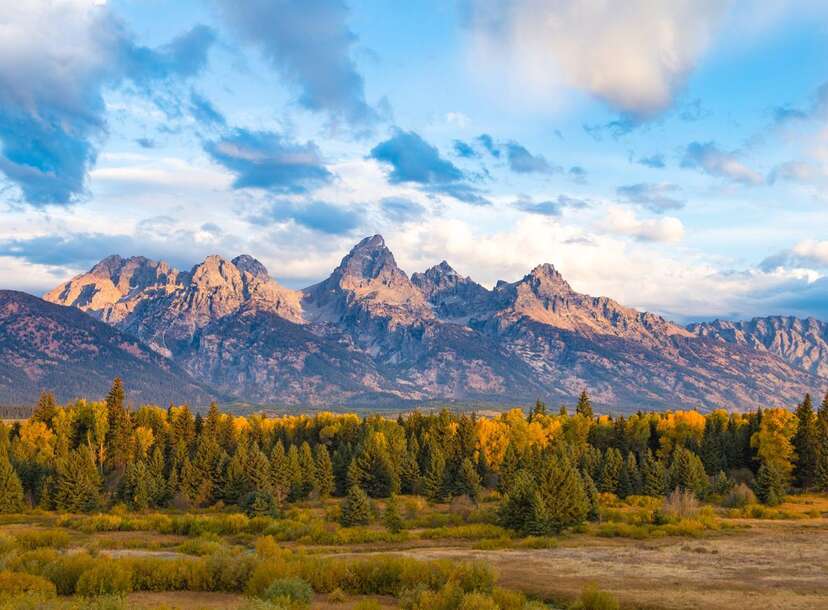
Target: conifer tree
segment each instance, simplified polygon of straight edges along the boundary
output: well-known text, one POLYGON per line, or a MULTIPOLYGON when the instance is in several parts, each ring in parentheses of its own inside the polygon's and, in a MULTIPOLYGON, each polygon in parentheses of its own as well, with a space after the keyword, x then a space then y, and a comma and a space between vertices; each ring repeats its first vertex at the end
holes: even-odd
POLYGON ((396 494, 392 494, 387 501, 383 516, 383 522, 386 528, 392 533, 399 533, 402 529, 403 524, 401 516, 400 516, 396 494))
POLYGON ((12 513, 21 511, 25 506, 23 488, 20 479, 10 461, 5 447, 0 447, 0 513, 12 513))
MULTIPOLYGON (((270 493, 271 491, 271 479, 270 464, 264 453, 255 445, 250 449, 245 471, 245 476, 248 483, 248 492, 252 491, 270 493)), ((314 467, 311 462, 311 469, 314 467)))
POLYGON ((793 439, 793 444, 797 458, 794 474, 796 485, 803 489, 811 488, 814 484, 816 478, 817 460, 817 436, 816 419, 810 394, 806 394, 804 400, 797 408, 795 413, 798 421, 797 430, 793 439))
POLYGON ((277 505, 281 507, 288 497, 291 489, 291 474, 289 470, 288 462, 282 442, 278 439, 271 452, 270 462, 271 478, 271 487, 274 499, 277 505))
POLYGON ((576 408, 576 413, 588 418, 591 419, 593 418, 593 411, 590 399, 586 390, 583 390, 580 395, 578 401, 576 408))
POLYGON ((69 456, 64 460, 60 460, 56 466, 55 495, 54 500, 56 507, 60 510, 71 512, 89 512, 98 508, 101 503, 101 479, 92 453, 86 446, 82 446, 70 452, 69 456))
POLYGON ((533 525, 531 519, 534 513, 533 508, 534 496, 536 492, 536 484, 531 474, 523 469, 515 473, 511 486, 506 492, 498 510, 498 518, 501 525, 525 534, 533 525))
POLYGON ((302 471, 299 456, 299 450, 295 444, 291 444, 287 453, 287 462, 286 466, 288 475, 289 487, 288 500, 293 501, 301 499, 305 478, 302 471))
POLYGON ((596 520, 599 516, 599 502, 598 495, 599 493, 594 481, 588 472, 582 470, 581 475, 588 506, 587 519, 590 520, 596 520))
POLYGON ((505 493, 512 485, 514 477, 517 472, 520 468, 520 458, 514 444, 510 442, 507 446, 504 455, 498 474, 498 483, 497 488, 501 493, 505 493))
POLYGON ((304 441, 299 450, 299 462, 302 473, 302 481, 300 491, 300 498, 307 498, 314 489, 317 488, 316 467, 311 448, 308 442, 304 441))
POLYGON ((818 490, 823 492, 828 491, 828 394, 826 394, 817 415, 815 428, 816 436, 816 455, 817 461, 815 471, 815 478, 814 487, 818 490))
POLYGON ((465 495, 476 502, 480 492, 480 478, 474 465, 470 459, 464 459, 456 481, 455 492, 458 495, 465 495))
POLYGON ((544 501, 547 518, 546 533, 558 533, 567 527, 575 525, 584 521, 589 513, 589 503, 582 478, 567 458, 560 458, 547 465, 543 472, 539 490, 544 501))
POLYGON ((360 525, 366 525, 370 523, 372 510, 370 504, 367 494, 358 486, 355 485, 350 488, 346 497, 342 505, 340 517, 340 524, 345 527, 350 527, 360 525))
POLYGON ((147 470, 147 475, 149 480, 151 501, 152 505, 157 506, 161 506, 165 505, 169 497, 167 491, 166 480, 164 474, 165 466, 163 453, 160 447, 156 444, 150 459, 147 470))
POLYGON ((324 499, 330 497, 335 488, 334 474, 331 460, 326 446, 320 443, 316 448, 315 467, 317 492, 320 498, 324 499))
POLYGON ((763 462, 758 470, 755 485, 756 494, 760 501, 770 506, 778 505, 784 501, 786 491, 784 479, 783 475, 771 464, 763 462))
POLYGON ((420 471, 417 459, 418 447, 415 437, 409 444, 405 454, 400 464, 400 488, 402 493, 411 494, 417 493, 420 485, 420 471))
POLYGON ((639 467, 634 453, 631 450, 627 455, 625 466, 630 487, 630 495, 640 495, 642 492, 643 483, 640 469, 639 467))
MULTIPOLYGON (((225 483, 222 496, 225 503, 237 503, 248 493, 252 491, 248 477, 248 454, 246 442, 239 445, 233 456, 228 463, 225 475, 225 483)), ((182 467, 182 480, 184 475, 182 467)), ((190 495, 191 499, 195 496, 190 495)))
POLYGON ((438 502, 445 501, 446 497, 445 474, 446 468, 445 459, 441 450, 434 445, 430 455, 429 464, 422 482, 423 491, 430 500, 438 502))
POLYGON ((701 495, 705 490, 708 485, 708 479, 700 459, 695 453, 681 446, 674 451, 673 458, 669 473, 670 485, 671 489, 678 489, 691 491, 697 495, 701 495))
POLYGON ((648 448, 642 469, 642 493, 647 496, 660 497, 666 494, 668 485, 666 469, 662 461, 656 459, 652 451, 648 448))
POLYGON ((618 487, 619 479, 624 463, 623 457, 618 449, 611 447, 604 452, 603 462, 601 467, 600 478, 598 486, 601 492, 607 492, 616 493, 618 487))
POLYGON ((52 419, 57 412, 57 406, 53 392, 42 391, 40 395, 37 405, 32 414, 31 419, 41 422, 48 425, 51 425, 52 419))

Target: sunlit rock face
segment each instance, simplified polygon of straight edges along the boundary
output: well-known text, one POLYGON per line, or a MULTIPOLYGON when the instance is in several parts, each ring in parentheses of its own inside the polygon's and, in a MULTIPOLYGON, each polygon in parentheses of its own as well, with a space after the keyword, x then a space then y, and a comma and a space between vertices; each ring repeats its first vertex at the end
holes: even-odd
POLYGON ((355 245, 326 280, 302 290, 290 290, 277 283, 262 263, 247 254, 229 260, 212 255, 186 273, 147 258, 112 256, 45 295, 47 301, 76 307, 139 340, 220 392, 243 401, 292 405, 401 405, 413 402, 457 402, 469 404, 521 404, 540 398, 554 404, 573 401, 583 388, 589 389, 597 405, 616 412, 648 408, 741 408, 792 403, 823 383, 828 374, 826 324, 813 320, 774 318, 741 323, 720 322, 684 328, 657 315, 628 308, 608 298, 577 293, 552 264, 540 264, 517 282, 500 281, 491 290, 456 272, 446 260, 410 278, 398 265, 382 237, 374 234, 355 245))

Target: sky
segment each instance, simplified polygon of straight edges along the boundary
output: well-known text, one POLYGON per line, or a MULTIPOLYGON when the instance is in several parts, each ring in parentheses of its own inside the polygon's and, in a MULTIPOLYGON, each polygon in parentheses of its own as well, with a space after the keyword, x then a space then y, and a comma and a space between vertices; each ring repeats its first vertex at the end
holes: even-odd
POLYGON ((142 255, 187 269, 210 255, 251 254, 263 262, 277 281, 298 289, 325 278, 350 247, 366 235, 381 233, 404 271, 421 271, 443 260, 485 285, 518 280, 539 263, 553 263, 578 291, 605 297, 682 322, 779 314, 828 317, 828 5, 810 0, 627 0, 622 10, 611 0, 417 0, 405 3, 371 0, 0 0, 0 287, 40 294, 111 254, 142 255))

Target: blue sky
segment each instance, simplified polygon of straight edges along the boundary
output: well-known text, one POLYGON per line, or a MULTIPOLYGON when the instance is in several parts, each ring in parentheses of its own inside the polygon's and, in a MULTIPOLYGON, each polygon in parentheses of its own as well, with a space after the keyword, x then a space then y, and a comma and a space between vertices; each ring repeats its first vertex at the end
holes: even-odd
POLYGON ((813 1, 629 1, 621 13, 607 0, 468 0, 400 3, 348 0, 39 0, 5 8, 0 22, 0 287, 41 293, 111 253, 162 258, 185 269, 211 254, 253 254, 284 284, 299 288, 325 277, 347 249, 365 235, 381 232, 406 272, 419 271, 444 259, 485 285, 518 279, 538 263, 551 262, 580 290, 683 321, 787 313, 828 318, 828 62, 828 9, 813 1))

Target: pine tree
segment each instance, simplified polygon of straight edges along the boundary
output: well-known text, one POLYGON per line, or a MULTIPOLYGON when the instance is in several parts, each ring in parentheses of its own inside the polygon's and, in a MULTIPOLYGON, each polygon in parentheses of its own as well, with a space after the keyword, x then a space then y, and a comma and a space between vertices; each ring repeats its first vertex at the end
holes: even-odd
POLYGON ((693 452, 681 446, 676 448, 673 455, 673 461, 670 468, 669 475, 670 485, 671 489, 678 489, 691 491, 700 496, 705 490, 709 483, 702 463, 699 457, 693 452))
POLYGON ((397 497, 394 493, 389 498, 386 504, 385 510, 383 514, 383 522, 386 528, 392 533, 399 533, 402 529, 403 523, 399 511, 397 497))
POLYGON ((584 521, 589 513, 589 503, 582 478, 567 458, 553 460, 544 470, 539 490, 545 503, 548 520, 548 532, 557 533, 568 527, 579 524, 584 521))
POLYGON ((400 488, 402 493, 411 494, 417 493, 420 486, 420 471, 417 459, 418 447, 415 437, 410 443, 400 464, 400 488))
POLYGON ((315 468, 317 491, 320 498, 324 499, 330 497, 334 490, 335 486, 334 476, 332 464, 326 445, 320 444, 316 448, 315 468))
POLYGON ((316 467, 311 448, 308 442, 304 441, 299 450, 299 463, 302 474, 302 479, 300 491, 300 497, 304 499, 308 497, 311 493, 318 485, 316 477, 316 467))
POLYGON ((576 413, 588 418, 591 419, 593 418, 593 411, 590 399, 585 389, 580 394, 576 408, 576 413))
POLYGON ((582 471, 581 475, 583 482, 584 489, 588 505, 587 520, 596 520, 599 516, 599 500, 598 495, 599 493, 594 481, 587 471, 582 471))
POLYGON ((469 458, 465 458, 459 471, 455 487, 455 493, 458 495, 465 495, 476 502, 480 492, 480 478, 474 465, 469 458))
MULTIPOLYGON (((251 447, 245 470, 245 476, 248 483, 248 491, 260 492, 269 494, 271 491, 271 479, 270 464, 267 458, 257 445, 251 447)), ((311 470, 314 465, 311 462, 311 470)))
POLYGON ((60 510, 71 512, 89 512, 98 508, 101 504, 101 479, 92 452, 86 447, 82 446, 70 452, 66 459, 59 461, 56 465, 55 496, 54 500, 56 507, 60 510))
POLYGON ((291 475, 288 462, 282 442, 278 440, 271 451, 270 463, 271 477, 271 487, 274 499, 277 505, 281 507, 287 499, 290 493, 291 487, 291 475))
POLYGON ((755 485, 756 494, 760 501, 770 506, 778 505, 784 501, 786 490, 783 476, 773 465, 763 462, 758 470, 755 485))
POLYGON ((372 511, 367 494, 358 486, 355 485, 350 488, 346 497, 342 505, 340 517, 340 524, 345 527, 350 527, 360 525, 366 525, 370 524, 372 511))
POLYGON ((816 433, 816 453, 817 461, 815 471, 815 480, 814 485, 816 489, 823 492, 828 491, 828 394, 826 394, 818 412, 815 429, 816 433))
POLYGON ((116 377, 106 399, 108 418, 108 429, 106 439, 106 453, 109 469, 122 472, 133 457, 134 440, 132 434, 132 424, 130 415, 125 406, 125 392, 120 377, 116 377))
POLYGON ((639 467, 634 453, 631 450, 627 455, 625 466, 630 487, 630 491, 629 495, 640 495, 642 492, 643 483, 640 469, 639 467))
POLYGON ((301 499, 305 480, 301 467, 299 456, 299 450, 295 444, 291 444, 287 453, 287 469, 289 484, 288 500, 293 501, 301 499))
POLYGON ((536 484, 531 474, 525 470, 519 470, 514 476, 511 486, 504 495, 498 510, 498 520, 502 526, 523 533, 527 532, 532 525, 530 521, 533 511, 534 494, 536 493, 536 484))
POLYGON ((615 493, 618 487, 619 479, 624 463, 623 458, 619 450, 613 447, 609 447, 605 452, 603 458, 598 486, 600 491, 615 493))
MULTIPOLYGON (((247 463, 248 461, 248 453, 246 443, 241 443, 228 463, 225 475, 225 483, 222 494, 223 500, 227 503, 237 503, 248 493, 252 491, 248 475, 247 463)), ((195 495, 190 495, 191 500, 195 495)), ((182 479, 184 477, 182 468, 182 479)))
POLYGON ((42 391, 41 393, 36 407, 32 414, 31 419, 50 425, 54 416, 57 412, 57 406, 53 392, 42 391))
POLYGON ((811 488, 815 483, 818 457, 817 452, 817 438, 816 419, 810 394, 806 394, 804 400, 797 408, 795 413, 798 421, 798 427, 793 439, 793 445, 797 456, 797 460, 794 473, 796 485, 803 489, 811 488))
POLYGON ((510 442, 506 448, 503 459, 500 465, 498 476, 498 483, 497 488, 501 493, 505 493, 512 485, 514 477, 520 468, 520 457, 513 443, 510 442))
POLYGON ((647 496, 660 497, 666 494, 668 485, 666 469, 662 461, 655 458, 652 451, 648 448, 642 468, 642 493, 647 496))
POLYGON ((429 464, 422 482, 423 491, 430 500, 438 502, 445 501, 446 497, 445 480, 446 462, 442 452, 437 446, 433 446, 429 459, 429 464))
POLYGON ((24 496, 21 481, 10 461, 5 446, 0 449, 0 513, 12 513, 22 511, 25 506, 24 496))

